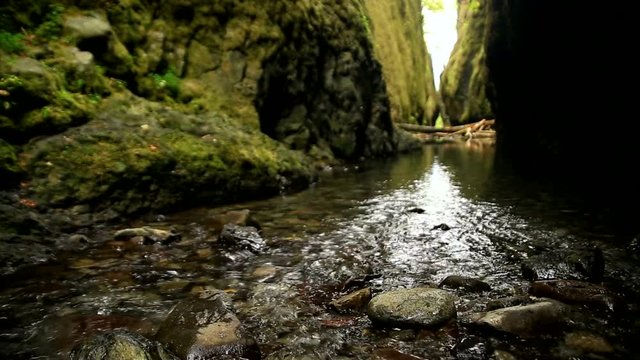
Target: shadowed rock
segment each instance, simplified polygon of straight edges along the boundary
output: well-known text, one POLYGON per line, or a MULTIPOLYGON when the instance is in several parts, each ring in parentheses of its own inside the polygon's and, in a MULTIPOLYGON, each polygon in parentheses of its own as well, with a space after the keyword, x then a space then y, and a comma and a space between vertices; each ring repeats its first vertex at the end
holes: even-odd
POLYGON ((597 281, 602 278, 604 271, 604 259, 601 249, 577 249, 558 250, 533 256, 524 261, 521 266, 523 277, 528 280, 544 280, 563 279, 586 280, 597 281))
POLYGON ((455 275, 450 275, 440 282, 438 286, 440 288, 444 287, 454 289, 462 289, 468 292, 477 292, 490 291, 491 287, 486 283, 477 279, 473 278, 455 275))
POLYGON ((527 295, 520 295, 518 296, 514 296, 503 298, 495 299, 487 302, 486 307, 486 311, 489 311, 519 305, 529 304, 534 301, 527 295))
POLYGON ((533 282, 529 290, 530 294, 535 296, 552 298, 563 302, 575 304, 584 304, 613 311, 619 311, 625 308, 624 302, 615 294, 608 289, 602 286, 585 282, 572 280, 554 280, 552 281, 541 281, 533 282))

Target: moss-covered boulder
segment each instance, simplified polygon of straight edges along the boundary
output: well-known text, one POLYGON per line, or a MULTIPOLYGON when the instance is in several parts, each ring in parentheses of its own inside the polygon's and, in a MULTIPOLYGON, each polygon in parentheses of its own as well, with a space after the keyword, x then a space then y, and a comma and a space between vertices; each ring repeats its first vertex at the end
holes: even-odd
POLYGON ((404 122, 416 122, 421 124, 432 125, 438 115, 438 96, 435 88, 433 71, 430 56, 427 51, 422 31, 423 23, 420 0, 379 1, 375 0, 366 0, 364 3, 366 12, 362 14, 362 21, 368 23, 367 28, 373 42, 376 59, 381 63, 390 103, 391 114, 393 121, 404 122))
POLYGON ((76 345, 69 355, 69 360, 106 360, 110 359, 133 360, 176 360, 180 359, 162 347, 159 343, 147 339, 140 335, 124 330, 114 330, 109 332, 99 333, 94 335, 86 339, 76 345))
POLYGON ((0 138, 0 178, 4 179, 0 185, 0 188, 6 186, 10 185, 17 177, 20 174, 21 170, 18 164, 16 148, 0 138))
POLYGON ((441 76, 440 92, 444 106, 443 113, 445 118, 453 124, 462 124, 476 121, 485 118, 493 118, 493 110, 488 94, 492 85, 487 66, 487 49, 491 40, 491 13, 486 1, 476 0, 458 0, 458 38, 451 55, 450 59, 441 76))
POLYGON ((108 209, 123 214, 131 214, 150 209, 165 209, 171 206, 220 201, 230 201, 276 194, 285 188, 306 186, 311 180, 312 172, 303 154, 290 150, 250 127, 219 113, 190 114, 129 95, 113 96, 104 103, 97 118, 82 126, 73 128, 61 134, 34 141, 25 146, 19 162, 31 177, 28 195, 41 203, 59 207, 81 204, 89 205, 96 212, 108 209))

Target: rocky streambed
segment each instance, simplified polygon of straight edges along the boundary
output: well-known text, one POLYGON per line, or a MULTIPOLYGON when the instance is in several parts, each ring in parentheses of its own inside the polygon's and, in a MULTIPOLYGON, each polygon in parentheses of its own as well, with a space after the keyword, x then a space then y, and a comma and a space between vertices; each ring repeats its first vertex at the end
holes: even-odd
POLYGON ((11 225, 18 235, 3 239, 2 278, 0 318, 0 354, 7 359, 95 359, 133 354, 139 359, 212 358, 285 359, 571 359, 629 359, 637 357, 639 277, 637 273, 637 243, 618 238, 608 224, 606 209, 595 212, 570 198, 551 196, 543 186, 531 186, 493 168, 493 146, 479 144, 434 146, 396 159, 367 164, 328 175, 307 191, 219 208, 199 208, 180 213, 152 214, 140 219, 81 229, 66 228, 50 214, 39 215, 15 203, 11 225))

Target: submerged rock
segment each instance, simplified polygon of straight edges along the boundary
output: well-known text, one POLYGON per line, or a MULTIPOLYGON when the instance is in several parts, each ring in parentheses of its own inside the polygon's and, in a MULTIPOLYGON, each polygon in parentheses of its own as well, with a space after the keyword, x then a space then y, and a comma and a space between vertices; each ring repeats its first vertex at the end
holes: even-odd
POLYGON ((594 249, 576 249, 558 250, 532 256, 522 262, 521 268, 523 277, 528 280, 544 280, 563 279, 586 280, 597 281, 602 278, 604 271, 604 258, 601 250, 596 248, 594 249))
POLYGON ((454 289, 462 289, 469 292, 479 292, 490 291, 491 287, 486 283, 480 280, 473 278, 455 275, 449 275, 438 284, 439 289, 444 287, 454 289))
POLYGON ((212 215, 209 219, 206 220, 207 225, 213 228, 214 231, 219 232, 223 229, 224 225, 228 224, 232 224, 240 226, 250 226, 254 227, 260 231, 261 226, 251 215, 251 211, 248 209, 244 209, 242 210, 234 210, 219 214, 212 215))
POLYGON ((258 232, 256 228, 248 226, 239 226, 229 223, 223 227, 219 237, 219 242, 222 244, 250 251, 254 253, 258 253, 264 250, 266 244, 258 232))
POLYGON ((565 343, 567 347, 582 353, 612 353, 614 350, 610 343, 604 338, 598 335, 588 332, 580 331, 578 332, 573 332, 565 335, 565 343))
POLYGON ((503 308, 532 303, 533 301, 529 296, 525 295, 520 295, 518 296, 514 296, 496 299, 487 302, 486 307, 486 311, 489 311, 498 309, 503 308))
POLYGON ((205 292, 198 298, 185 299, 178 303, 170 313, 160 327, 155 338, 162 343, 182 359, 215 360, 225 355, 252 360, 260 359, 260 351, 254 339, 250 337, 234 313, 230 298, 223 292, 219 290, 205 292))
POLYGON ((344 311, 353 310, 357 311, 365 307, 371 298, 371 288, 367 288, 356 291, 331 301, 330 306, 339 311, 344 311))
POLYGON ((523 337, 533 337, 542 334, 551 329, 564 322, 568 309, 566 305, 556 301, 550 300, 527 305, 510 307, 472 315, 473 323, 499 331, 514 334, 523 337))
POLYGON ((451 229, 450 226, 444 223, 442 223, 440 224, 435 226, 430 230, 440 230, 447 231, 451 229))
POLYGON ((181 235, 168 230, 155 229, 147 226, 139 228, 130 228, 119 230, 113 235, 117 239, 125 239, 137 237, 143 237, 143 244, 150 244, 158 242, 164 244, 168 244, 177 241, 181 240, 181 235))
POLYGON ((449 293, 440 289, 428 288, 415 288, 411 289, 404 289, 386 292, 376 296, 369 302, 367 313, 372 321, 392 326, 407 327, 429 327, 438 325, 456 316, 455 297, 449 293))
POLYGON ((580 281, 570 280, 553 280, 551 281, 541 281, 533 282, 530 287, 529 294, 540 297, 547 297, 568 303, 589 305, 613 311, 625 310, 625 305, 621 298, 605 287, 598 285, 580 281))
POLYGON ((98 334, 83 341, 75 346, 71 352, 69 358, 71 360, 175 360, 181 360, 163 347, 158 343, 147 339, 140 335, 124 330, 115 330, 104 333, 98 334))

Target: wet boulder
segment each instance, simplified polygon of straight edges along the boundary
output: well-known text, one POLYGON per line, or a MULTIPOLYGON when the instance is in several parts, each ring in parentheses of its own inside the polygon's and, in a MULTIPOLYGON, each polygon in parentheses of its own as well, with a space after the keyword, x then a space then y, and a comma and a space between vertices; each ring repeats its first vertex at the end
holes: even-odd
POLYGON ((480 280, 473 278, 455 275, 450 275, 441 281, 438 286, 440 288, 461 289, 467 292, 478 292, 491 291, 491 287, 486 283, 480 280))
POLYGON ((332 301, 331 300, 330 306, 335 309, 339 311, 347 311, 352 310, 357 311, 365 307, 371 298, 371 288, 368 287, 363 289, 355 291, 332 301))
POLYGON ((530 295, 541 297, 546 297, 572 304, 582 304, 602 309, 613 311, 620 311, 625 309, 625 305, 621 298, 607 288, 596 284, 573 280, 553 280, 549 281, 538 281, 531 284, 529 291, 530 295))
POLYGON ((104 333, 101 333, 86 339, 76 345, 70 354, 69 360, 108 360, 115 359, 138 360, 178 360, 180 359, 164 348, 158 343, 145 338, 143 336, 124 330, 115 330, 104 333))
POLYGON ((514 334, 523 337, 533 337, 554 328, 563 322, 568 314, 568 307, 560 302, 549 300, 532 304, 509 307, 482 313, 473 314, 471 317, 473 322, 478 325, 502 332, 514 334))
POLYGON ((532 256, 521 263, 521 268, 523 277, 528 280, 546 280, 561 279, 584 280, 597 281, 602 278, 604 271, 604 258, 601 250, 596 248, 594 249, 570 249, 554 251, 532 256))
POLYGON ((141 238, 143 244, 151 244, 156 243, 167 244, 181 240, 181 235, 170 231, 152 228, 144 226, 146 227, 121 229, 114 234, 115 239, 124 239, 141 238))
POLYGON ((254 253, 259 253, 265 249, 266 244, 255 227, 247 226, 240 226, 230 223, 226 225, 225 224, 219 237, 219 243, 233 247, 248 250, 254 253))
POLYGON ((391 291, 382 293, 374 297, 370 302, 368 306, 367 312, 370 319, 375 322, 391 326, 406 327, 429 327, 436 326, 456 316, 455 297, 451 294, 443 290, 431 288, 413 288, 391 291))
POLYGON ((178 303, 170 313, 160 327, 155 338, 176 354, 182 359, 192 359, 207 360, 218 359, 225 355, 233 358, 260 359, 260 351, 256 342, 246 331, 233 311, 231 300, 227 294, 219 290, 213 290, 202 293, 199 298, 188 298, 178 303))

